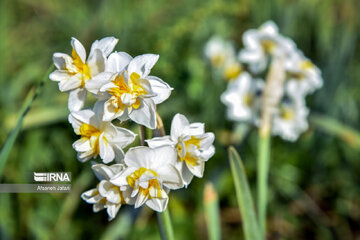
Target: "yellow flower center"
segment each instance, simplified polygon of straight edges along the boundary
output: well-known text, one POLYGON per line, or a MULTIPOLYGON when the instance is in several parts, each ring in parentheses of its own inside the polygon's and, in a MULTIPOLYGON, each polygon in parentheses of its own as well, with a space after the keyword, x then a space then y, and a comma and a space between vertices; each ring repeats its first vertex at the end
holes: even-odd
POLYGON ((245 105, 250 107, 253 103, 254 99, 254 96, 251 94, 246 94, 243 99, 245 105))
POLYGON ((224 78, 228 80, 235 79, 241 73, 242 69, 242 68, 241 64, 237 63, 232 63, 224 69, 224 78))
MULTIPOLYGON (((155 177, 158 175, 157 174, 154 170, 153 172, 153 170, 142 167, 132 173, 131 175, 127 176, 127 181, 129 185, 133 188, 135 187, 136 182, 144 173, 149 172, 155 177)), ((155 178, 154 179, 148 180, 148 187, 146 188, 141 188, 143 187, 139 186, 139 191, 141 191, 143 195, 147 196, 150 198, 152 198, 152 196, 150 196, 149 191, 151 188, 155 188, 157 191, 157 198, 161 198, 161 187, 159 181, 155 178)))
POLYGON ((88 65, 81 60, 80 56, 76 53, 75 49, 72 50, 73 63, 76 67, 81 75, 81 87, 83 87, 85 86, 85 82, 92 78, 91 77, 90 71, 88 65))
POLYGON ((261 45, 266 53, 271 54, 273 51, 275 47, 275 43, 273 41, 269 40, 262 40, 261 43, 261 45))
POLYGON ((292 110, 284 108, 282 108, 281 111, 281 118, 283 118, 285 120, 289 120, 289 121, 293 119, 294 117, 294 112, 292 110))
POLYGON ((313 68, 315 67, 313 63, 310 62, 312 61, 306 60, 304 62, 303 60, 300 64, 300 68, 304 70, 308 70, 313 68))
POLYGON ((114 96, 113 101, 114 105, 117 106, 118 110, 122 110, 128 105, 124 103, 123 103, 121 99, 123 95, 123 94, 127 94, 131 95, 132 98, 135 98, 135 102, 130 105, 132 108, 137 109, 139 108, 141 103, 139 97, 143 95, 148 94, 147 93, 141 84, 139 80, 140 80, 140 75, 134 72, 135 73, 132 73, 130 77, 129 84, 128 84, 124 81, 124 77, 123 75, 119 76, 117 76, 113 82, 117 87, 112 88, 107 92, 113 96, 114 96))
POLYGON ((217 54, 213 56, 210 59, 212 66, 219 68, 220 67, 224 64, 225 60, 223 55, 221 54, 217 54))
MULTIPOLYGON (((91 125, 84 123, 83 123, 80 128, 80 133, 81 137, 85 139, 90 141, 90 145, 93 150, 93 153, 98 154, 99 154, 99 137, 101 134, 101 133, 98 129, 91 125)), ((106 144, 106 140, 104 137, 105 142, 106 144)))
POLYGON ((183 149, 182 148, 181 144, 179 144, 177 145, 178 155, 179 156, 181 161, 185 161, 188 164, 196 166, 198 159, 195 157, 189 152, 188 151, 189 146, 192 145, 197 146, 195 147, 200 148, 200 139, 193 136, 190 136, 192 137, 188 140, 184 141, 185 145, 186 153, 184 158, 181 154, 181 153, 183 149))

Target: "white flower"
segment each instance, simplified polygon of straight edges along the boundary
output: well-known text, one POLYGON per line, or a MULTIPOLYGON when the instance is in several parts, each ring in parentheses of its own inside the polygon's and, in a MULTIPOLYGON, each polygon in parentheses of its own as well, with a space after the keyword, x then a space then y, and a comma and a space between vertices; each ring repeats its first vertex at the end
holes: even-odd
POLYGON ((124 170, 125 166, 122 164, 116 164, 108 166, 101 164, 96 164, 92 166, 93 171, 100 181, 96 188, 87 191, 81 194, 81 198, 88 203, 93 205, 93 211, 97 212, 105 208, 106 208, 109 217, 109 221, 113 219, 116 215, 120 208, 122 204, 127 204, 125 203, 133 204, 132 200, 131 200, 129 191, 121 191, 119 187, 112 184, 110 180, 113 176, 119 173, 124 170))
POLYGON ((106 62, 106 58, 112 51, 119 40, 113 37, 107 37, 100 40, 97 40, 92 44, 89 56, 86 59, 86 51, 82 44, 76 39, 72 38, 71 42, 72 48, 72 56, 62 53, 54 53, 53 58, 54 64, 58 70, 56 70, 50 74, 49 78, 53 81, 59 82, 59 88, 61 92, 70 92, 68 104, 70 111, 78 111, 83 107, 86 99, 87 92, 85 87, 85 83, 101 72, 105 71, 106 62))
POLYGON ((257 124, 259 120, 259 114, 261 106, 261 97, 264 84, 263 80, 259 79, 253 79, 247 72, 243 72, 235 81, 229 83, 227 89, 221 96, 221 100, 227 107, 227 116, 229 120, 238 121, 243 121, 252 123, 257 124))
POLYGON ((182 178, 185 185, 189 184, 194 176, 202 178, 206 161, 214 155, 215 151, 213 144, 214 138, 214 134, 210 132, 206 133, 205 132, 203 123, 194 123, 190 124, 186 117, 180 114, 176 114, 172 120, 170 136, 159 137, 147 140, 148 145, 152 148, 163 146, 171 146, 176 149, 178 157, 177 158, 176 167, 181 173, 182 178))
POLYGON ((212 65, 213 66, 217 68, 222 68, 225 64, 228 59, 234 59, 235 57, 235 51, 233 45, 229 42, 217 36, 213 37, 209 40, 208 41, 205 46, 204 51, 205 56, 209 59, 212 65))
POLYGON ((115 159, 118 163, 123 158, 124 154, 122 149, 134 141, 136 135, 129 130, 119 127, 114 126, 111 122, 104 122, 101 120, 102 116, 98 106, 96 104, 94 111, 89 109, 73 112, 69 116, 69 121, 72 125, 76 134, 81 135, 80 139, 73 143, 73 147, 78 153, 78 161, 84 162, 99 155, 104 163, 109 163, 115 159))
POLYGON ((161 212, 165 210, 168 202, 168 195, 164 188, 172 190, 178 189, 183 187, 183 185, 180 174, 174 166, 176 162, 176 151, 171 147, 166 146, 154 149, 146 147, 138 147, 132 148, 126 153, 124 161, 127 166, 127 168, 122 172, 113 177, 111 181, 112 184, 119 186, 122 191, 130 191, 135 204, 136 209, 144 204, 156 211, 161 212))
POLYGON ((243 41, 245 49, 241 50, 239 54, 239 61, 249 64, 250 71, 254 73, 261 73, 267 68, 269 60, 272 57, 287 56, 295 51, 296 47, 295 43, 290 39, 283 36, 279 34, 278 29, 275 23, 271 21, 267 21, 258 29, 251 29, 247 31, 243 34, 243 41))
POLYGON ((309 93, 313 93, 316 89, 321 88, 323 84, 323 80, 321 76, 321 72, 310 60, 303 56, 303 54, 299 51, 292 55, 285 63, 285 67, 287 74, 288 78, 287 85, 288 93, 295 95, 299 94, 303 96, 309 93))
POLYGON ((277 135, 285 140, 294 142, 298 139, 299 135, 308 129, 308 125, 307 118, 309 111, 305 106, 305 102, 303 97, 288 95, 289 96, 284 96, 277 110, 274 115, 273 119, 272 130, 273 135, 277 135))
POLYGON ((156 128, 156 104, 160 104, 170 96, 172 88, 166 83, 159 78, 154 76, 149 76, 150 71, 160 56, 153 54, 146 54, 138 56, 134 58, 125 53, 120 53, 114 53, 110 55, 106 71, 87 83, 90 92, 98 95, 100 99, 105 99, 102 102, 104 110, 103 121, 110 121, 114 119, 125 120, 130 119, 137 123, 152 129, 156 128), (96 90, 100 88, 100 91, 96 90))

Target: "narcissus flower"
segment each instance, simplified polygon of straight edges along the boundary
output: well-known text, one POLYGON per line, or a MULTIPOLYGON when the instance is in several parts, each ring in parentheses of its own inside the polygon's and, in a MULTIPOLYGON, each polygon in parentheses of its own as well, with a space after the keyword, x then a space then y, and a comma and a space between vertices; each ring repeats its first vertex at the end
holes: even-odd
POLYGON ((308 129, 308 124, 307 119, 309 112, 305 105, 304 98, 291 95, 287 95, 289 96, 284 96, 277 110, 274 115, 272 132, 274 136, 275 135, 279 136, 285 140, 290 141, 296 141, 301 133, 302 133, 308 129))
POLYGON ((68 104, 70 111, 78 111, 83 107, 86 99, 87 92, 85 86, 86 82, 93 78, 97 74, 105 70, 106 62, 106 58, 113 50, 118 41, 119 40, 113 37, 107 37, 93 42, 88 59, 86 56, 86 51, 82 44, 76 39, 72 38, 71 42, 72 48, 72 56, 62 53, 54 53, 53 58, 54 64, 58 70, 51 73, 49 77, 51 80, 59 82, 59 88, 61 92, 70 92, 68 104))
POLYGON ((172 120, 170 136, 158 137, 146 141, 151 148, 156 148, 162 146, 172 146, 177 151, 177 158, 176 167, 181 174, 184 184, 188 185, 191 181, 194 175, 199 178, 203 177, 203 174, 205 166, 205 162, 214 155, 215 151, 213 144, 215 138, 213 133, 209 132, 205 133, 204 124, 200 123, 192 123, 190 124, 186 117, 180 114, 176 114, 172 120))
POLYGON ((150 71, 160 56, 152 54, 146 54, 138 56, 134 58, 125 53, 114 53, 109 56, 108 66, 106 71, 87 83, 90 92, 98 95, 100 99, 106 99, 102 101, 104 110, 103 121, 110 121, 117 118, 120 120, 130 119, 137 123, 152 129, 156 128, 156 113, 155 109, 156 105, 164 101, 170 96, 172 88, 166 83, 159 78, 154 76, 149 76, 150 71), (102 86, 98 92, 97 90, 100 84, 102 86))
POLYGON ((285 67, 287 74, 288 80, 287 85, 288 92, 293 95, 297 95, 299 94, 303 96, 307 94, 312 93, 319 88, 321 88, 323 84, 323 80, 321 76, 321 72, 310 60, 303 56, 302 52, 297 52, 290 57, 285 63, 285 67))
POLYGON ((218 68, 222 68, 229 59, 234 59, 235 57, 235 51, 234 47, 229 41, 225 41, 225 40, 217 36, 216 36, 214 37, 213 37, 207 42, 205 46, 204 51, 205 56, 209 59, 212 66, 218 68))
POLYGON ((78 153, 78 161, 84 162, 99 155, 104 163, 109 163, 115 159, 118 163, 124 157, 123 148, 127 146, 134 141, 136 135, 129 130, 119 127, 114 126, 111 122, 102 122, 102 115, 99 108, 95 107, 94 111, 89 109, 73 112, 69 115, 69 122, 71 123, 76 134, 81 136, 81 138, 72 144, 74 148, 78 153))
POLYGON ((261 98, 262 92, 264 85, 264 81, 260 79, 253 79, 246 71, 237 78, 237 79, 232 82, 228 84, 227 90, 221 95, 221 100, 227 107, 227 115, 228 119, 235 121, 242 121, 257 124, 259 120, 261 104, 261 98))
POLYGON ((251 72, 258 73, 263 72, 267 68, 269 60, 273 57, 278 57, 280 56, 285 57, 294 52, 296 48, 295 43, 290 39, 283 36, 279 34, 278 29, 275 23, 271 21, 267 21, 258 29, 251 29, 245 32, 243 36, 243 41, 245 48, 240 51, 239 56, 239 60, 244 63, 247 63, 251 72))
POLYGON ((87 191, 81 194, 81 198, 88 203, 93 205, 93 211, 97 212, 101 210, 106 209, 109 217, 109 221, 113 219, 116 215, 122 205, 127 203, 132 204, 133 203, 130 197, 130 191, 121 191, 119 187, 112 184, 110 180, 113 176, 119 173, 124 170, 125 166, 122 164, 116 164, 108 166, 101 164, 96 164, 92 166, 93 171, 100 181, 96 188, 87 191))
POLYGON ((144 204, 156 211, 161 212, 165 210, 168 202, 168 195, 166 190, 175 190, 183 187, 183 185, 179 171, 175 168, 174 164, 176 163, 176 153, 174 149, 166 146, 154 149, 146 147, 138 147, 132 148, 126 153, 124 161, 127 167, 124 171, 118 174, 111 179, 111 183, 120 187, 120 191, 131 191, 131 197, 135 203, 135 208, 142 206, 144 204))

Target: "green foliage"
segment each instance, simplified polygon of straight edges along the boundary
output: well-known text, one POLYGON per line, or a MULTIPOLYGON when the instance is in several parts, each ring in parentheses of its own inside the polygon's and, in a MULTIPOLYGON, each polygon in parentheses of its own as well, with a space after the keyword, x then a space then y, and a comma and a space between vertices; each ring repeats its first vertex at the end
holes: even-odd
MULTIPOLYGON (((45 74, 54 52, 71 53, 70 40, 71 36, 78 38, 88 50, 94 40, 107 36, 116 36, 120 40, 115 50, 128 52, 132 55, 147 53, 160 53, 160 59, 153 69, 152 74, 160 77, 174 88, 171 97, 158 108, 168 133, 172 116, 178 112, 187 116, 190 121, 205 122, 207 131, 216 132, 216 155, 207 162, 203 180, 195 178, 187 189, 171 192, 169 202, 176 239, 203 239, 207 236, 202 195, 205 181, 211 181, 218 191, 223 239, 240 239, 241 219, 237 210, 237 201, 226 153, 227 145, 236 143, 244 162, 253 196, 256 179, 256 148, 257 132, 250 129, 239 129, 234 134, 235 123, 225 120, 225 108, 218 98, 225 89, 227 84, 212 74, 209 65, 204 59, 202 50, 206 41, 214 34, 233 40, 236 46, 241 47, 242 33, 247 29, 257 27, 266 20, 273 19, 279 26, 280 32, 292 38, 303 51, 322 70, 325 86, 307 99, 311 112, 330 117, 340 124, 336 131, 330 133, 312 121, 309 130, 295 143, 285 142, 278 138, 272 138, 270 177, 269 175, 268 236, 272 239, 359 239, 360 206, 358 201, 360 194, 360 164, 357 148, 338 138, 340 130, 360 129, 360 93, 359 5, 357 0, 305 0, 301 1, 285 0, 203 0, 199 1, 187 0, 168 1, 164 0, 85 1, 25 0, 1 0, 0 8, 0 145, 4 146, 7 136, 14 127, 30 89, 36 86, 45 74)), ((0 194, 0 239, 160 239, 155 214, 145 208, 138 210, 125 207, 120 210, 117 218, 109 223, 105 212, 93 213, 92 207, 80 199, 80 193, 94 186, 96 182, 88 163, 82 164, 76 160, 76 154, 71 146, 77 138, 67 120, 67 93, 59 93, 57 83, 46 81, 40 94, 23 122, 23 128, 13 146, 3 170, 2 183, 32 183, 32 171, 72 171, 73 187, 78 186, 75 194, 0 194), (62 230, 56 227, 60 218, 67 230, 62 230)), ((137 128, 130 123, 126 125, 136 132, 137 128)))
POLYGON ((258 240, 262 239, 262 231, 259 226, 255 212, 254 203, 251 194, 245 170, 240 157, 234 147, 230 146, 228 150, 230 165, 235 185, 236 196, 237 196, 239 208, 242 217, 244 230, 245 240, 258 240))

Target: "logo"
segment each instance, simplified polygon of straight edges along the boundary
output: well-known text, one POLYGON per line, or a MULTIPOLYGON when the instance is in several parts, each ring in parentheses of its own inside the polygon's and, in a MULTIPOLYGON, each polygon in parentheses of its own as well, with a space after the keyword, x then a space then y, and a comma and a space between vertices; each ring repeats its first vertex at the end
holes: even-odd
POLYGON ((37 182, 70 182, 71 180, 71 172, 34 172, 34 181, 37 182))

